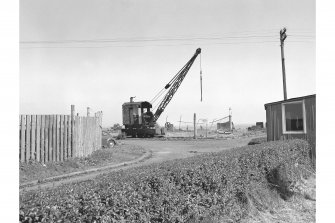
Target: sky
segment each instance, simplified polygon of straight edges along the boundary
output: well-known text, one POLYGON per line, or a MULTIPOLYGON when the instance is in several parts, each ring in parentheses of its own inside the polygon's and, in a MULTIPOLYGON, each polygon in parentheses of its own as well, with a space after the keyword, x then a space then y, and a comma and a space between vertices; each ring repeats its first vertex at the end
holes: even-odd
POLYGON ((79 115, 86 115, 86 107, 90 107, 92 112, 103 111, 103 126, 110 126, 116 123, 122 123, 122 103, 129 101, 130 96, 136 96, 135 101, 150 101, 186 63, 193 55, 198 47, 202 48, 201 61, 203 81, 203 102, 200 101, 200 57, 197 58, 177 92, 158 121, 161 125, 167 120, 177 126, 180 116, 184 122, 191 122, 195 112, 198 119, 206 119, 210 121, 227 116, 231 107, 234 124, 253 123, 266 120, 264 104, 271 102, 283 100, 283 89, 279 33, 280 29, 286 26, 288 36, 284 44, 287 88, 288 98, 299 97, 316 93, 315 53, 315 1, 309 0, 259 0, 255 1, 245 0, 215 0, 209 1, 187 0, 183 1, 127 0, 71 0, 46 1, 42 0, 20 0, 19 36, 20 40, 19 67, 19 110, 20 114, 70 114, 70 105, 74 104, 79 115))

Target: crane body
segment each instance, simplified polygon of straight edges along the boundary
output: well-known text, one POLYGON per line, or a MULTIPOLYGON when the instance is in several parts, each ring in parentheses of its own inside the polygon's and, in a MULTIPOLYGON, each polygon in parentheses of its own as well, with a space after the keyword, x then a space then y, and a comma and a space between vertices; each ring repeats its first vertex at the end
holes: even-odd
POLYGON ((167 90, 167 92, 164 96, 157 108, 157 110, 153 113, 152 109, 152 105, 149 101, 134 102, 133 97, 130 98, 130 102, 125 102, 122 106, 123 127, 122 132, 128 136, 137 137, 153 137, 156 133, 156 123, 160 116, 164 111, 167 106, 180 86, 186 75, 191 67, 197 56, 201 53, 201 49, 199 47, 195 53, 192 57, 182 68, 170 81, 164 88, 163 90, 167 90))

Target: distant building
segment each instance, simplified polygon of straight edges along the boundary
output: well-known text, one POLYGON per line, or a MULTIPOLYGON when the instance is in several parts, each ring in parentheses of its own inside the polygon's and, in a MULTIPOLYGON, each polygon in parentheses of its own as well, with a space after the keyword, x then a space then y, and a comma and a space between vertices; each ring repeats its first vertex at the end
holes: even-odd
POLYGON ((257 127, 262 129, 263 127, 264 129, 264 126, 263 122, 256 122, 256 125, 257 127))
POLYGON ((315 159, 315 149, 316 127, 316 94, 305 96, 303 97, 293 98, 282 101, 274 102, 265 104, 266 116, 267 141, 272 141, 286 139, 298 138, 307 140, 311 144, 313 148, 313 156, 315 159))
POLYGON ((219 130, 230 131, 235 129, 233 122, 229 121, 222 123, 217 123, 217 130, 219 130))

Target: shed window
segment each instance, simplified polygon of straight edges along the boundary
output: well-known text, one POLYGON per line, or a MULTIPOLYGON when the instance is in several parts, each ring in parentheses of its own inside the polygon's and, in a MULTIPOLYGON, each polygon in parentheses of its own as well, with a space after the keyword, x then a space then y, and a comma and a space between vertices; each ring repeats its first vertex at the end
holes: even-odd
POLYGON ((283 133, 292 134, 306 133, 306 119, 304 101, 299 101, 297 102, 293 102, 282 104, 283 124, 283 133))

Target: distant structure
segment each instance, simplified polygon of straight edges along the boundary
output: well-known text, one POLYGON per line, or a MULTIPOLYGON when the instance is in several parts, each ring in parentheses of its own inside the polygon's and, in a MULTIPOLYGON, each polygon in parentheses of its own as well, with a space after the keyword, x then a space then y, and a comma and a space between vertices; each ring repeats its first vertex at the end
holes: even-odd
POLYGON ((301 97, 293 98, 281 101, 269 103, 265 104, 266 116, 267 142, 268 141, 282 140, 287 139, 298 138, 307 140, 311 145, 313 149, 312 156, 315 163, 315 149, 316 127, 316 94, 310 95, 301 97))
POLYGON ((174 131, 174 125, 172 123, 168 122, 166 122, 165 125, 166 130, 169 131, 174 131))
POLYGON ((264 126, 263 122, 256 122, 256 127, 263 129, 264 127, 264 126))
POLYGON ((256 125, 246 128, 249 130, 247 131, 253 131, 260 130, 264 129, 264 125, 263 122, 256 122, 256 125))
POLYGON ((217 130, 231 131, 235 129, 234 126, 233 122, 231 121, 226 121, 228 122, 221 123, 217 123, 217 130))

